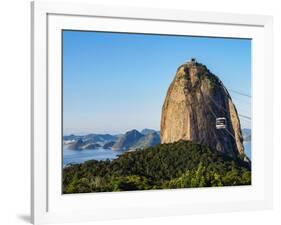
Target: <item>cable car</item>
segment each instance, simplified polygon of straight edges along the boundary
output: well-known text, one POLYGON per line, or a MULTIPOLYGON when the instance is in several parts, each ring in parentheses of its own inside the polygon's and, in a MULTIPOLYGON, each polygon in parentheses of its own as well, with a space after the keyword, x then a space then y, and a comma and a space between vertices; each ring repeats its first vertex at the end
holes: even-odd
POLYGON ((224 117, 218 117, 220 118, 216 118, 216 129, 226 129, 226 118, 224 117))

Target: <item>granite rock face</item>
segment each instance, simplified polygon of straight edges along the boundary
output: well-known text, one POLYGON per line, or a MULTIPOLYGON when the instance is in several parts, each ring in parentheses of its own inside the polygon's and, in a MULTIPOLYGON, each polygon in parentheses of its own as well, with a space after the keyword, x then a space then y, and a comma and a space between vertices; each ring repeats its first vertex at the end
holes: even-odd
POLYGON ((216 150, 222 152, 235 158, 240 155, 244 156, 243 140, 241 131, 240 122, 237 111, 227 90, 219 78, 210 72, 205 65, 199 63, 194 61, 190 61, 182 65, 178 68, 174 79, 168 89, 162 109, 161 124, 161 143, 172 143, 181 140, 191 140, 201 144, 207 145, 216 150), (226 129, 216 129, 216 118, 225 118, 226 129))

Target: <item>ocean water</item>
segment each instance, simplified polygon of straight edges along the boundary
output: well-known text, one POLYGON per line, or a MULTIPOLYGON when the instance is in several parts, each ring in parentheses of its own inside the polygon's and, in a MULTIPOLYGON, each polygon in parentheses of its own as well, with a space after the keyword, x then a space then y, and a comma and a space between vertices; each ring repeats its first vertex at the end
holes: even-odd
MULTIPOLYGON (((107 159, 111 160, 117 158, 119 154, 120 155, 123 153, 119 151, 114 151, 106 149, 102 149, 84 150, 70 150, 64 149, 63 152, 63 166, 66 166, 67 164, 74 163, 82 163, 85 161, 94 159, 97 160, 107 160, 107 159)), ((251 159, 251 142, 245 142, 244 145, 245 150, 245 154, 251 159)))
POLYGON ((114 159, 118 157, 118 155, 122 154, 122 152, 118 151, 114 151, 106 149, 102 149, 84 150, 68 150, 64 149, 63 152, 63 166, 66 166, 67 164, 74 163, 82 163, 85 161, 94 159, 97 160, 105 160, 109 159, 110 160, 114 159))

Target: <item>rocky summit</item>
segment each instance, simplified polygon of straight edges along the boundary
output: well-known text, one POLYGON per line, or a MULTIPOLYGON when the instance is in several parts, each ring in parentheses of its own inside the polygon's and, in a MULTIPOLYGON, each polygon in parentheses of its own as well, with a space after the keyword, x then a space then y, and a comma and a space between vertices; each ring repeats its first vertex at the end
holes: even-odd
POLYGON ((181 140, 190 140, 202 144, 207 145, 216 150, 231 156, 235 158, 239 156, 247 160, 244 152, 243 141, 238 113, 229 93, 219 78, 210 72, 206 66, 193 59, 182 65, 178 68, 174 78, 168 89, 162 109, 161 124, 161 143, 172 143, 181 140))

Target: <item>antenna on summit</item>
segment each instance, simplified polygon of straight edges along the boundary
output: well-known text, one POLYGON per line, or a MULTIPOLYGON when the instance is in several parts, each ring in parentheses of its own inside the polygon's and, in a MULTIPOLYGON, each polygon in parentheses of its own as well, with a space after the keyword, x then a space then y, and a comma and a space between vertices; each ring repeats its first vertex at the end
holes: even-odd
POLYGON ((197 63, 196 58, 192 58, 189 60, 193 63, 196 63, 196 61, 197 63))
POLYGON ((187 61, 188 63, 192 65, 196 65, 197 61, 196 62, 196 58, 189 58, 191 59, 187 61))

